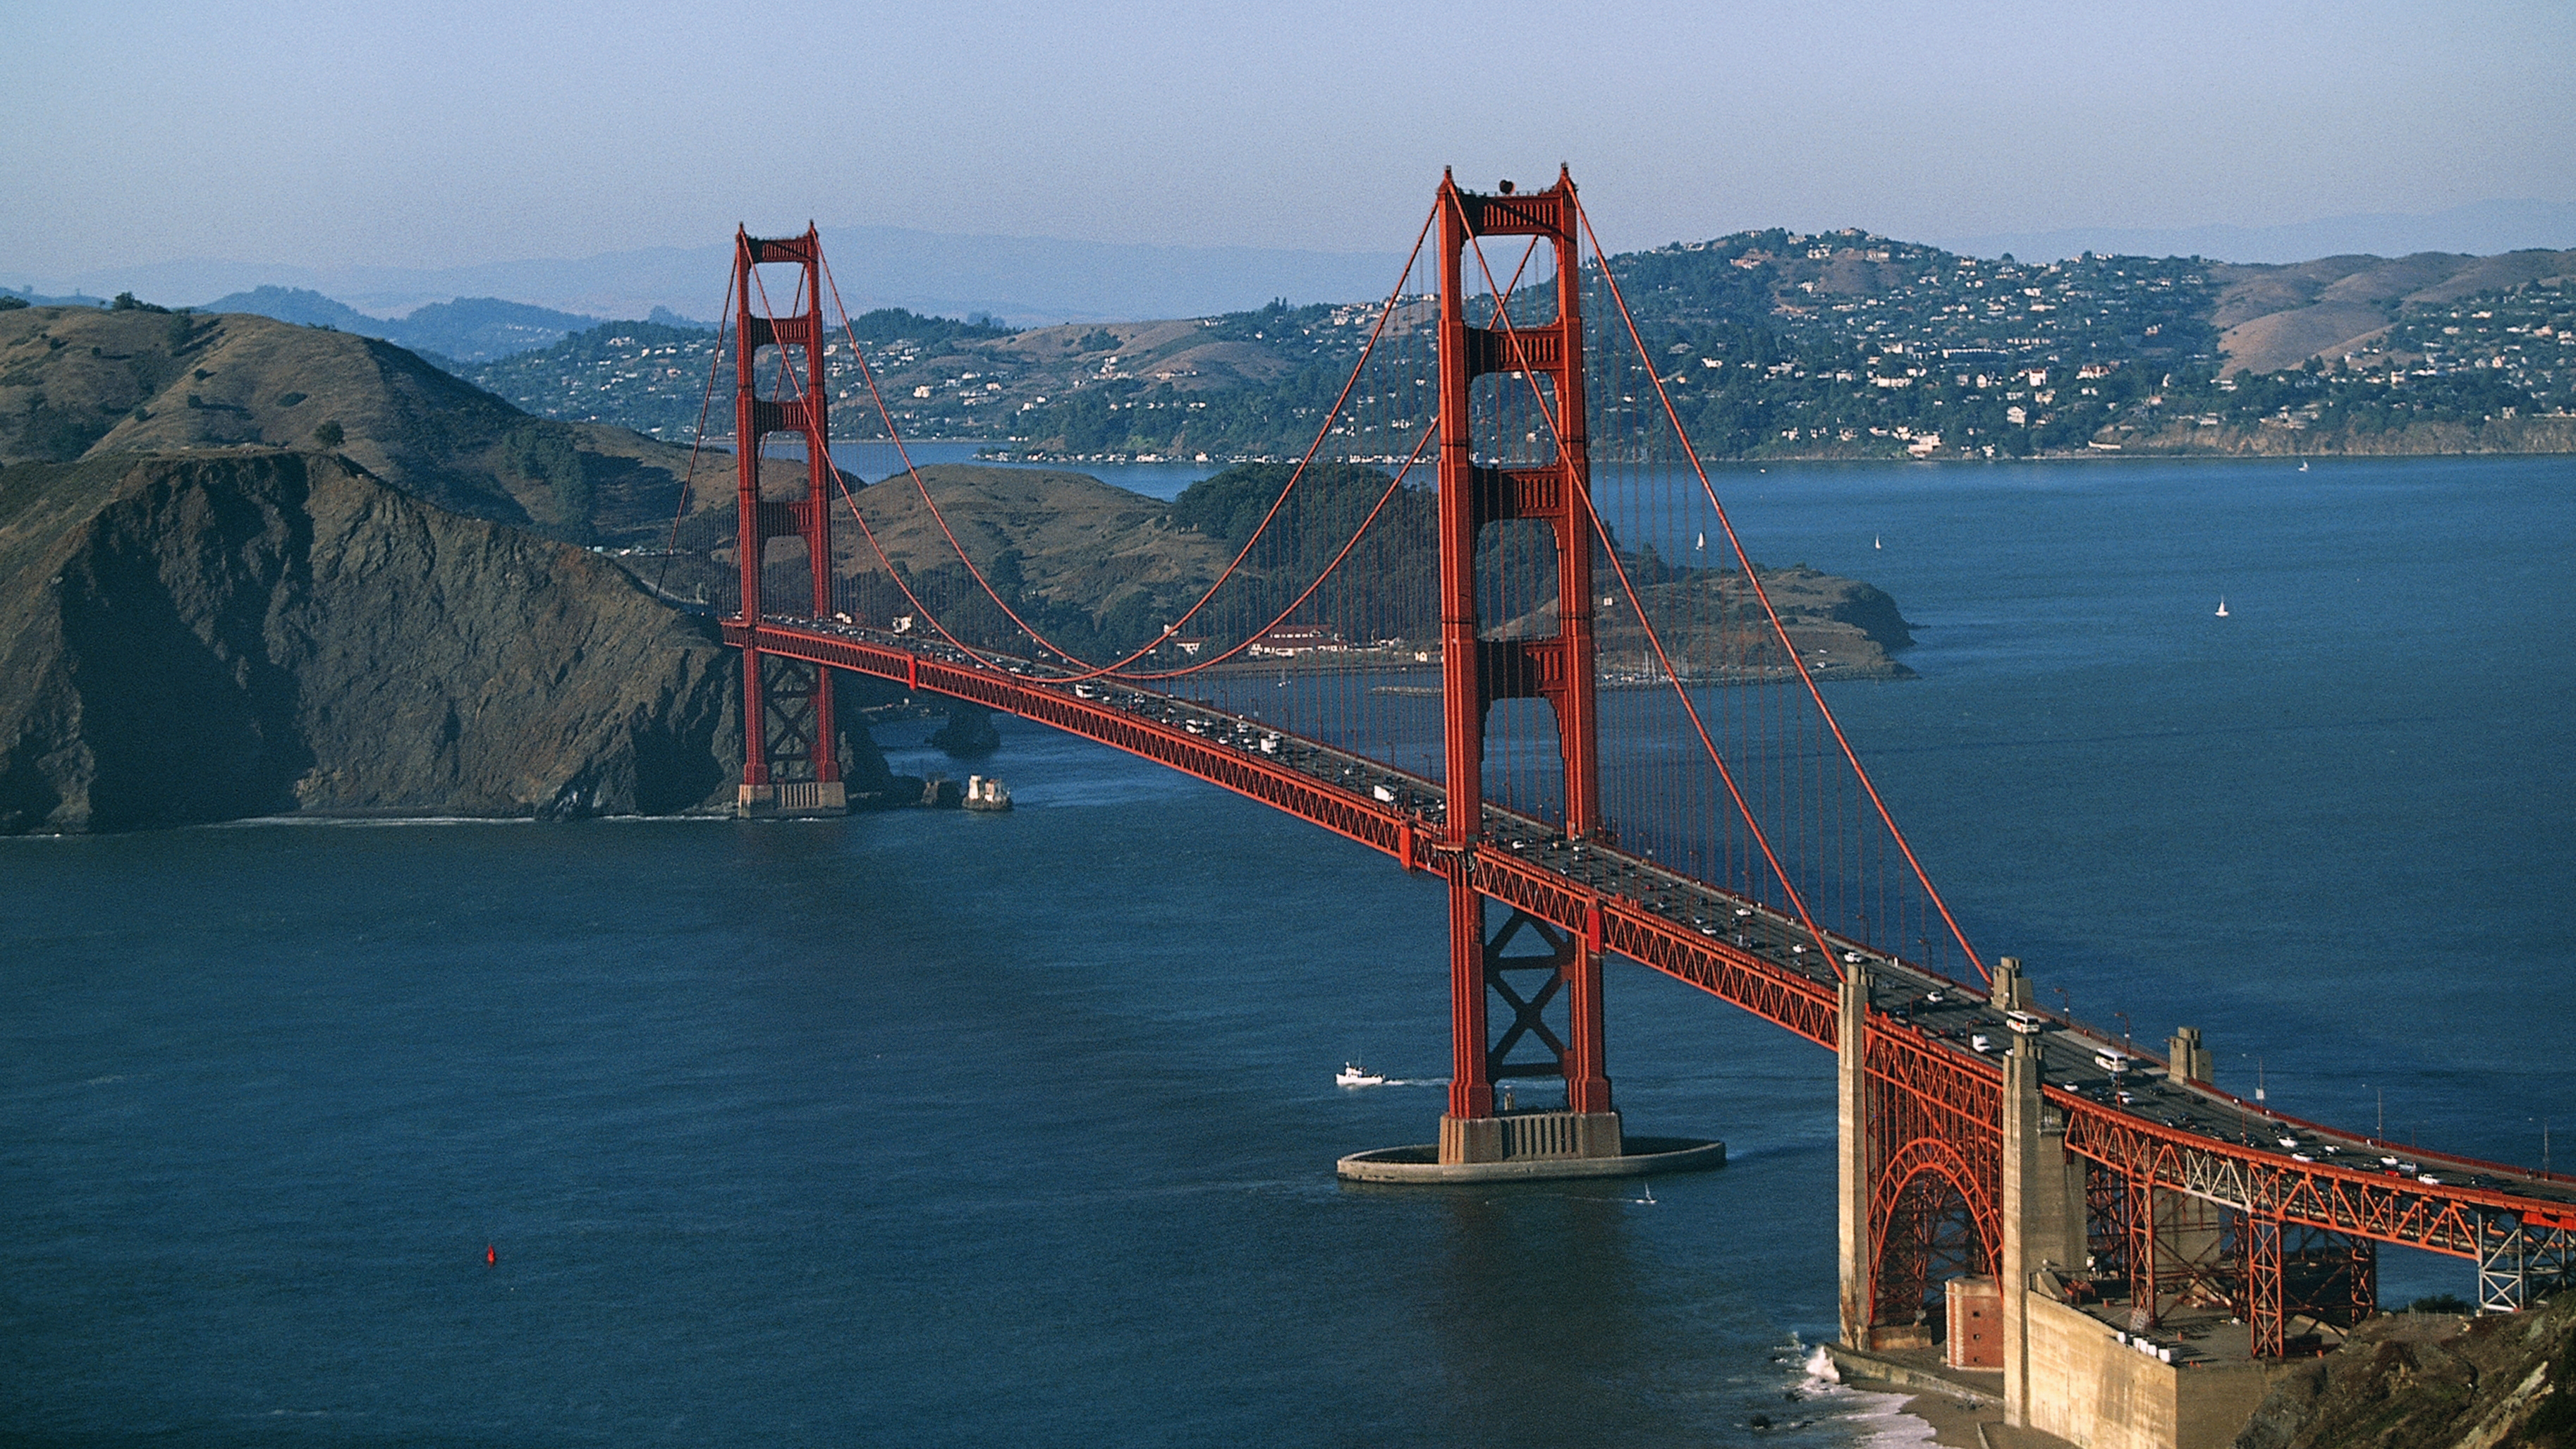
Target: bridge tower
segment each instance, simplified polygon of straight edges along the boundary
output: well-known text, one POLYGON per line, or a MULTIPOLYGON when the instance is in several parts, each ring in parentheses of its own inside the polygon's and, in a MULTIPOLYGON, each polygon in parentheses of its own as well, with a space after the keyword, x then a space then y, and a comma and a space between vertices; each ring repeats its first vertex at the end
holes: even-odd
POLYGON ((1575 843, 1601 834, 1594 667, 1593 559, 1576 193, 1564 171, 1542 192, 1467 193, 1445 175, 1439 197, 1438 482, 1446 793, 1445 855, 1449 879, 1454 1069, 1438 1147, 1443 1165, 1526 1157, 1618 1157, 1622 1138, 1604 1062, 1599 918, 1573 934, 1516 911, 1490 931, 1487 898, 1474 884, 1474 856, 1482 825, 1481 781, 1487 715, 1496 700, 1537 697, 1552 706, 1559 734, 1565 835, 1575 843), (1516 520, 1546 523, 1556 542, 1557 633, 1545 638, 1484 639, 1478 613, 1477 542, 1485 526, 1516 520), (1463 252, 1473 239, 1491 236, 1534 236, 1553 248, 1556 270, 1555 316, 1536 325, 1470 326, 1463 252), (1493 466, 1479 460, 1472 431, 1472 382, 1487 374, 1511 374, 1504 386, 1537 388, 1556 435, 1555 457, 1535 466, 1493 466), (1514 1077, 1561 1078, 1566 1096, 1563 1112, 1496 1113, 1496 1081, 1514 1077), (1559 1038, 1542 1014, 1560 993, 1567 999, 1567 1032, 1559 1038), (1497 998, 1511 1014, 1498 1040, 1490 1007, 1497 998), (1514 953, 1514 943, 1533 940, 1542 950, 1514 953), (1544 1055, 1514 1055, 1525 1043, 1544 1055))
POLYGON ((737 356, 738 547, 744 667, 744 769, 736 806, 742 816, 838 814, 846 810, 846 792, 839 770, 829 674, 824 666, 765 651, 759 643, 768 548, 773 538, 795 538, 803 543, 811 585, 809 618, 826 618, 833 612, 830 498, 834 476, 828 440, 820 238, 812 225, 801 237, 755 238, 738 228, 734 268, 737 356), (798 432, 804 441, 808 476, 803 497, 783 500, 763 496, 760 446, 769 434, 798 432), (801 268, 788 315, 770 316, 755 267, 787 263, 801 268), (761 396, 765 376, 771 396, 761 396))

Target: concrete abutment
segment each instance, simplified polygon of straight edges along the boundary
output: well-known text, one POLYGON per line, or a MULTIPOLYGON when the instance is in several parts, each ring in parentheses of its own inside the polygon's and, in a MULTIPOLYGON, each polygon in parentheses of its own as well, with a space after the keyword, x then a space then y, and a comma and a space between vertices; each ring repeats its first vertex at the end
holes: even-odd
MULTIPOLYGON (((2095 1449, 2225 1449, 2287 1365, 2234 1351, 2181 1353, 2177 1333, 2147 1334, 2120 1327, 2123 1316, 2083 1302, 2094 1273, 2088 1229, 2087 1162, 2068 1152, 2066 1117, 2044 1096, 2043 1040, 2055 1025, 2031 1011, 2032 985, 2014 958, 2001 958, 1993 978, 1991 1006, 2014 1015, 1999 1066, 1997 1198, 1991 1274, 1951 1278, 1944 1287, 1943 1344, 1936 1351, 1924 1331, 1873 1326, 1872 1319, 1899 1305, 1878 1305, 1871 1204, 1892 1147, 1869 1136, 1890 1105, 1873 1103, 1867 1065, 1871 981, 1865 963, 1852 964, 1838 994, 1838 1218, 1841 1319, 1837 1360, 1856 1381, 1991 1385, 2008 1430, 2095 1449)), ((2220 1246, 2216 1205, 2159 1191, 2151 1198, 2152 1243, 2167 1252, 2216 1254, 2220 1246)), ((2184 1028, 2172 1040, 2175 1074, 2206 1081, 2211 1056, 2195 1029, 2184 1028)))

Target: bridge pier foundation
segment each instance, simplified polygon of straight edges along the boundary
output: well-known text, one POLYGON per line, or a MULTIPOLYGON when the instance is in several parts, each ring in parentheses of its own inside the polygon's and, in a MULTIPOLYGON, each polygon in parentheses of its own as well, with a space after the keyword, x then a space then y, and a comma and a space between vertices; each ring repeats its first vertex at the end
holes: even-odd
POLYGON ((1510 1112, 1481 1118, 1462 1118, 1443 1114, 1440 1126, 1439 1161, 1444 1164, 1475 1164, 1546 1159, 1614 1159, 1623 1155, 1624 1139, 1621 1117, 1615 1112, 1587 1113, 1561 1111, 1510 1112))
POLYGON ((738 786, 736 813, 741 818, 842 815, 847 812, 846 786, 841 780, 738 786))
POLYGON ((1542 1159, 1615 1159, 1623 1154, 1623 1130, 1603 1064, 1604 1038, 1600 994, 1601 953, 1591 940, 1515 909, 1489 934, 1487 898, 1473 886, 1463 858, 1451 881, 1453 1064, 1448 1107, 1441 1120, 1438 1161, 1459 1165, 1542 1159), (1562 1107, 1512 1108, 1507 1094, 1498 1110, 1496 1083, 1508 1079, 1562 1081, 1565 1095, 1562 1107), (1492 1007, 1498 1000, 1512 1017, 1495 1038, 1492 1007), (1562 1034, 1547 1012, 1560 997, 1565 1002, 1562 1034), (1543 1057, 1514 1056, 1525 1044, 1538 1047, 1543 1057))

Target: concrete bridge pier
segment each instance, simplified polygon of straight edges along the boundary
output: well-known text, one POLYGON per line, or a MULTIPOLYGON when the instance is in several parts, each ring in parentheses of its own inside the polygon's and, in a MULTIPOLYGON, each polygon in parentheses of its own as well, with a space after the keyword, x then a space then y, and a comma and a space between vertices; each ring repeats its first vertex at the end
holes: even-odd
POLYGON ((1870 1151, 1866 1061, 1866 1025, 1872 979, 1866 960, 1847 965, 1839 988, 1837 1050, 1838 1116, 1838 1212, 1841 1343, 1847 1348, 1869 1350, 1873 1261, 1870 1230, 1871 1178, 1874 1154, 1870 1151))
POLYGON ((2038 1033, 2020 1030, 2018 1021, 2003 1068, 2002 1127, 2000 1277, 2005 1414, 2008 1427, 2029 1427, 2032 1423, 2028 1299, 2036 1240, 2059 1235, 2044 1232, 2064 1216, 2063 1165, 2043 1162, 2041 1071, 2038 1033), (2050 1166, 2057 1166, 2058 1183, 2048 1182, 2050 1166))

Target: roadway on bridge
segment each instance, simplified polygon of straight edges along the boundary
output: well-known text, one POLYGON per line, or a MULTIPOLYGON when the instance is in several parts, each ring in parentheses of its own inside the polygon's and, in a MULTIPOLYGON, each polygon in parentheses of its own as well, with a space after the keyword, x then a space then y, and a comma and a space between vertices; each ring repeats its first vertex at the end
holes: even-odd
MULTIPOLYGON (((2394 1147, 2266 1110, 2202 1083, 2178 1080, 2127 1042, 2057 1015, 2028 1012, 2047 1019, 2040 1050, 2049 1100, 2071 1119, 2090 1117, 2128 1142, 2148 1138, 2271 1173, 2273 1183, 2326 1182, 2337 1205, 2303 1215, 2296 1189, 2211 1186, 2247 1175, 2188 1171, 2170 1185, 2250 1210, 2260 1205, 2293 1220, 2464 1257, 2478 1256, 2477 1224, 2505 1215, 2565 1241, 2576 1232, 2576 1182, 2519 1168, 2394 1147), (2377 1206, 2348 1210, 2356 1192, 2377 1206)), ((1859 943, 1828 935, 1819 943, 1795 917, 1598 842, 1570 841, 1539 820, 1487 804, 1477 856, 1497 869, 1556 882, 1553 899, 1628 913, 1665 950, 1617 951, 1759 1013, 1830 1049, 1839 955, 1872 972, 1872 1030, 1918 1043, 1955 1071, 1997 1093, 2012 1023, 1982 991, 1859 943), (1740 988, 1747 971, 1769 978, 1770 997, 1740 988)), ((1264 773, 1290 775, 1389 827, 1364 838, 1412 869, 1437 865, 1446 798, 1438 783, 1222 709, 1021 658, 974 654, 942 641, 834 620, 771 617, 759 623, 760 648, 919 686, 922 663, 962 670, 1001 687, 1001 708, 1025 690, 1029 716, 1242 790, 1222 773, 1142 749, 1124 732, 1085 727, 1093 715, 1131 721, 1188 750, 1226 752, 1264 773)), ((1515 901, 1570 932, 1586 929, 1580 911, 1515 901)), ((739 619, 726 621, 732 643, 748 633, 739 619)), ((1345 819, 1319 822, 1358 838, 1345 819)))

